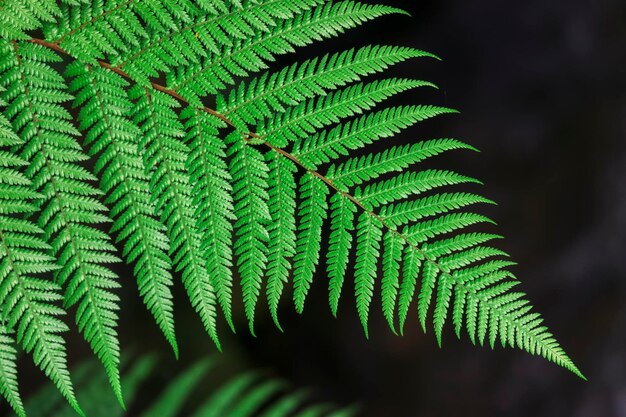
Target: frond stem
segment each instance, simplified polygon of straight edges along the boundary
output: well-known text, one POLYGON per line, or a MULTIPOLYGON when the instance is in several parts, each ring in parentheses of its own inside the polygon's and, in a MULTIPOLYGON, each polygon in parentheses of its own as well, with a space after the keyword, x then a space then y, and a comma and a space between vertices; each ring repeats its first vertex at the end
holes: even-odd
MULTIPOLYGON (((288 152, 271 144, 262 136, 254 132, 248 132, 245 136, 245 140, 255 139, 270 149, 293 162, 297 166, 309 173, 323 182, 334 191, 340 194, 362 210, 380 222, 383 227, 403 240, 416 251, 421 254, 426 261, 432 264, 443 274, 449 277, 459 284, 463 284, 456 280, 448 270, 442 266, 435 260, 430 258, 425 251, 418 246, 411 243, 409 237, 398 231, 392 226, 388 224, 384 218, 368 208, 359 200, 351 194, 341 190, 328 178, 316 171, 308 168, 295 156, 288 152)), ((157 83, 151 81, 151 86, 155 89, 171 96, 181 102, 189 105, 188 101, 175 91, 157 83)), ((66 55, 72 55, 56 43, 36 38, 32 38, 30 42, 44 46, 66 55)), ((234 128, 234 123, 225 115, 203 105, 200 109, 218 118, 228 125, 234 128)), ((132 81, 132 77, 121 69, 112 65, 107 62, 98 60, 99 65, 120 75, 132 81)))

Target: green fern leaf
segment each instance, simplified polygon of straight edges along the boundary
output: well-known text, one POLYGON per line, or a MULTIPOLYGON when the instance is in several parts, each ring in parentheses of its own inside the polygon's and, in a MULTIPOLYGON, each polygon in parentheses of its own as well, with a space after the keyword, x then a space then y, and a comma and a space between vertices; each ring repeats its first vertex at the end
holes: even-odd
POLYGON ((417 244, 424 242, 435 237, 477 224, 482 223, 495 223, 487 217, 473 213, 463 212, 456 213, 448 214, 416 223, 403 229, 403 235, 409 237, 411 241, 417 244))
MULTIPOLYGON (((329 132, 324 132, 311 138, 296 142, 294 146, 293 154, 303 162, 307 168, 315 169, 320 165, 349 154, 349 151, 359 149, 378 140, 392 135, 420 121, 445 113, 453 111, 445 108, 429 106, 413 106, 407 107, 389 108, 373 114, 366 115, 344 125, 340 125, 329 132)), ((371 176, 364 179, 371 179, 371 176)))
MULTIPOLYGON (((382 313, 394 332, 397 318, 402 334, 413 298, 417 298, 417 317, 425 330, 431 303, 436 339, 441 345, 449 313, 457 337, 464 326, 473 342, 514 346, 543 356, 580 375, 522 293, 513 291, 517 281, 507 269, 513 264, 506 253, 489 245, 498 235, 466 229, 491 220, 468 211, 468 206, 492 202, 476 194, 447 188, 479 181, 450 171, 418 168, 417 163, 448 151, 473 148, 455 139, 439 139, 374 151, 371 146, 421 121, 453 111, 429 105, 373 109, 383 101, 407 90, 432 84, 411 79, 362 80, 407 59, 435 56, 415 49, 390 46, 367 46, 290 64, 276 70, 268 67, 278 56, 340 34, 373 19, 402 11, 395 8, 352 1, 294 0, 99 0, 23 1, 5 0, 0 8, 0 86, 5 86, 3 110, 14 126, 0 131, 8 139, 0 153, 0 202, 3 206, 4 251, 28 266, 22 276, 2 270, 1 291, 12 294, 3 313, 7 332, 15 331, 17 344, 25 345, 75 406, 59 334, 64 328, 56 316, 77 304, 77 325, 100 358, 119 399, 116 278, 107 265, 117 260, 110 233, 116 235, 126 261, 134 264, 141 295, 175 351, 171 269, 181 274, 188 296, 217 347, 217 303, 233 329, 233 262, 237 265, 248 325, 254 331, 255 308, 263 286, 271 315, 279 328, 278 305, 293 271, 293 302, 301 312, 321 254, 322 231, 329 216, 330 238, 327 252, 330 308, 335 315, 352 254, 352 232, 357 229, 354 278, 358 314, 366 333, 380 256, 382 313), (64 107, 72 98, 57 67, 66 67, 84 140, 79 144, 71 116, 64 107), (35 276, 49 272, 65 290, 65 309, 54 307, 56 286, 35 276), (38 321, 53 327, 27 335, 24 323, 38 321), (114 221, 109 234, 99 229, 111 220, 101 195, 114 221), (84 168, 93 156, 97 178, 84 168), (35 214, 39 227, 24 218, 35 214), (42 305, 46 308, 34 313, 25 311, 42 305), (67 53, 69 66, 56 53, 67 53), (23 137, 15 142, 12 128, 23 137), (91 184, 100 181, 101 193, 91 184), (31 38, 42 32, 45 39, 31 38)), ((299 414, 314 416, 331 410, 312 406, 299 414)), ((257 407, 250 401, 250 406, 227 406, 245 415, 257 407)), ((1 392, 14 397, 16 389, 6 385, 1 392)))
POLYGON ((298 227, 298 238, 296 244, 296 253, 294 261, 294 301, 297 312, 302 313, 306 297, 308 293, 319 258, 319 254, 321 246, 321 234, 323 222, 325 221, 328 208, 327 202, 328 188, 320 179, 310 174, 305 174, 300 183, 300 194, 302 198, 302 203, 298 210, 301 216, 301 221, 298 227))
POLYGON ((422 274, 422 279, 420 291, 418 295, 418 314, 420 323, 425 333, 426 331, 426 318, 431 301, 434 289, 435 289, 436 281, 440 271, 434 263, 430 262, 425 262, 422 274))
POLYGON ((372 184, 362 188, 358 186, 354 192, 355 197, 369 208, 372 209, 406 198, 426 192, 439 187, 468 183, 479 183, 475 179, 458 174, 453 172, 440 170, 425 170, 417 172, 406 172, 391 179, 372 184))
POLYGON ((147 84, 150 77, 162 72, 170 72, 176 69, 197 65, 210 56, 220 55, 221 48, 233 46, 233 39, 244 40, 257 34, 271 31, 278 21, 288 19, 323 2, 322 0, 266 0, 257 2, 248 1, 244 7, 238 6, 212 5, 200 2, 195 4, 201 8, 194 13, 197 17, 193 23, 185 24, 179 28, 157 33, 139 40, 138 44, 123 51, 113 61, 115 68, 125 71, 143 84, 147 84))
POLYGON ((408 315, 408 311, 412 300, 413 300, 417 283, 417 279, 419 275, 424 257, 420 252, 414 250, 410 246, 406 246, 403 256, 403 261, 402 282, 400 283, 398 299, 398 313, 400 334, 402 335, 404 331, 404 326, 408 315))
MULTIPOLYGON (((23 159, 12 154, 9 149, 23 144, 4 115, 0 114, 0 311, 2 315, 0 322, 0 392, 18 415, 23 416, 25 412, 18 390, 16 374, 16 357, 11 330, 15 330, 17 340, 26 352, 32 352, 35 363, 46 373, 76 410, 82 413, 76 401, 66 362, 64 342, 60 334, 68 329, 58 317, 65 312, 55 304, 61 300, 60 288, 52 282, 36 277, 58 269, 52 257, 48 255, 50 247, 42 238, 43 231, 33 223, 21 217, 36 212, 35 201, 42 197, 31 189, 32 184, 21 170, 28 165, 23 159)), ((5 100, 0 100, 0 106, 6 106, 5 100)), ((5 90, 1 88, 0 93, 6 94, 5 90)))
POLYGON ((284 286, 288 281, 291 268, 291 259, 296 253, 296 221, 295 217, 296 207, 296 188, 294 176, 296 169, 295 165, 271 150, 266 156, 270 170, 269 177, 275 185, 268 190, 268 205, 271 221, 268 227, 269 242, 267 272, 267 296, 271 315, 278 328, 282 330, 278 320, 278 307, 284 286))
POLYGON ((234 83, 234 76, 246 76, 253 72, 257 72, 267 67, 266 60, 271 60, 273 56, 292 52, 294 46, 304 46, 321 39, 333 37, 364 22, 386 14, 402 12, 397 9, 386 6, 364 4, 352 1, 343 1, 338 3, 328 2, 324 5, 297 15, 292 19, 281 20, 271 31, 243 39, 234 41, 232 45, 221 48, 220 53, 210 56, 201 63, 180 69, 168 76, 167 86, 178 93, 193 105, 201 105, 200 97, 216 93, 234 83))
POLYGON ((167 231, 170 242, 170 253, 181 274, 189 299, 199 315, 207 332, 218 348, 221 348, 217 333, 216 314, 216 298, 212 284, 206 268, 206 262, 201 246, 201 237, 196 225, 192 200, 193 192, 185 166, 189 152, 188 147, 183 143, 184 131, 178 120, 174 109, 178 104, 170 97, 158 91, 137 86, 130 91, 130 97, 136 101, 134 112, 134 121, 142 129, 143 137, 138 146, 143 152, 144 165, 150 177, 150 187, 153 199, 161 215, 161 220, 167 227, 167 231))
POLYGON ((327 270, 329 278, 329 301, 332 314, 336 317, 340 297, 345 277, 348 262, 349 254, 352 244, 352 236, 354 217, 357 209, 351 201, 339 193, 335 193, 331 198, 331 231, 329 241, 327 260, 327 270))
POLYGON ((185 139, 190 149, 186 165, 190 175, 190 181, 193 186, 193 201, 198 228, 202 235, 202 247, 204 251, 207 271, 209 275, 219 303, 229 325, 234 330, 231 311, 232 297, 232 222, 235 218, 232 194, 232 180, 226 162, 225 145, 218 135, 218 129, 221 125, 220 120, 197 109, 189 107, 181 112, 181 117, 185 122, 184 126, 187 132, 185 139))
POLYGON ((26 416, 24 408, 18 389, 17 373, 16 364, 17 358, 16 351, 14 347, 15 343, 14 339, 10 333, 6 329, 4 324, 0 324, 0 394, 7 400, 9 404, 18 416, 22 417, 26 416))
POLYGON ((358 313, 365 331, 366 337, 368 337, 368 321, 369 309, 373 295, 374 283, 377 271, 377 263, 380 251, 380 242, 382 238, 382 224, 379 220, 365 211, 360 217, 357 227, 357 234, 356 253, 357 258, 355 266, 355 293, 358 313))
POLYGON ((452 295, 453 284, 448 276, 443 276, 438 280, 436 303, 434 310, 434 320, 435 334, 439 345, 441 348, 442 332, 443 328, 448 312, 450 302, 452 295))
POLYGON ((43 22, 50 22, 55 20, 59 15, 61 11, 55 0, 4 0, 0 9, 0 36, 4 39, 29 39, 27 31, 38 29, 43 22))
POLYGON ((399 285, 400 267, 404 246, 406 243, 400 236, 393 232, 387 231, 384 238, 383 249, 383 273, 381 285, 381 300, 383 313, 391 329, 395 333, 394 314, 398 295, 399 285))
POLYGON ((473 149, 468 145, 453 139, 437 139, 399 147, 394 147, 377 154, 354 158, 340 164, 331 166, 328 170, 326 176, 333 180, 336 185, 348 188, 379 177, 384 174, 402 170, 413 164, 446 151, 460 149, 473 149))
POLYGON ((360 79, 364 76, 385 70, 390 66, 408 59, 433 55, 411 48, 387 47, 373 47, 369 46, 355 51, 354 49, 309 60, 301 64, 295 64, 273 74, 265 73, 248 84, 244 83, 231 90, 228 100, 218 95, 217 110, 229 118, 237 128, 244 130, 248 124, 255 123, 266 117, 270 117, 276 112, 281 113, 285 111, 284 105, 294 106, 310 98, 322 95, 327 91, 360 79))
POLYGON ((91 156, 97 157, 96 173, 101 175, 101 188, 108 196, 106 203, 111 204, 111 214, 114 220, 112 231, 118 233, 118 241, 125 240, 123 254, 128 262, 137 262, 134 271, 138 281, 140 294, 177 356, 178 350, 174 329, 173 306, 171 290, 172 283, 170 258, 167 254, 169 242, 165 234, 165 226, 155 218, 157 211, 150 198, 148 177, 145 173, 142 161, 137 149, 139 130, 128 118, 132 106, 124 89, 129 84, 117 74, 99 67, 92 67, 76 61, 65 73, 74 79, 69 88, 76 94, 74 106, 82 106, 79 115, 80 129, 87 132, 85 143, 91 156))
POLYGON ((235 253, 239 259, 237 263, 240 274, 245 310, 251 332, 254 334, 254 313, 267 264, 268 244, 269 237, 267 227, 271 220, 268 204, 269 196, 267 192, 268 168, 261 153, 257 150, 245 144, 245 140, 235 131, 227 137, 226 142, 229 146, 227 155, 231 158, 230 170, 234 183, 233 193, 235 201, 235 212, 239 214, 235 226, 237 238, 234 245, 235 253))
POLYGON ((395 95, 414 88, 425 86, 435 87, 432 83, 408 79, 397 79, 393 78, 380 81, 375 81, 367 84, 361 83, 349 86, 341 90, 308 100, 296 106, 289 107, 283 112, 272 115, 267 122, 262 121, 257 130, 268 142, 278 146, 283 146, 298 139, 305 138, 322 128, 339 122, 341 119, 350 117, 368 110, 384 100, 395 95))
POLYGON ((43 197, 39 222, 45 232, 44 237, 51 242, 52 250, 61 268, 55 272, 56 281, 66 288, 64 302, 67 307, 77 305, 76 320, 78 327, 104 365, 113 389, 119 401, 123 403, 119 375, 119 345, 115 328, 117 320, 118 298, 111 290, 118 287, 117 276, 104 265, 119 260, 114 254, 115 249, 107 235, 96 228, 98 224, 109 221, 107 209, 97 200, 101 192, 89 184, 95 178, 79 164, 87 158, 82 152, 75 138, 78 134, 71 122, 71 116, 60 105, 69 99, 62 77, 48 64, 61 60, 55 53, 37 44, 3 44, 2 59, 5 68, 12 68, 2 74, 2 83, 6 86, 15 81, 17 87, 7 91, 5 98, 9 105, 7 114, 19 130, 23 144, 21 156, 30 163, 26 173, 43 197))
POLYGON ((478 195, 467 193, 446 193, 442 194, 438 194, 423 198, 398 204, 392 204, 382 207, 380 211, 381 216, 385 218, 389 225, 399 226, 419 220, 425 217, 431 216, 448 212, 448 211, 480 203, 485 204, 494 204, 492 201, 478 195))

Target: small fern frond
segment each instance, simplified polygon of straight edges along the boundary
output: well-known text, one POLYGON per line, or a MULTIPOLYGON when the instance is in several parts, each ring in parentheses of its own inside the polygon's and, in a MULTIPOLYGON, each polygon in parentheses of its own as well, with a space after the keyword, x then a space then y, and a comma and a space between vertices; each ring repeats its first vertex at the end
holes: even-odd
POLYGON ((306 173, 301 179, 299 188, 301 199, 301 204, 298 208, 301 217, 301 221, 298 226, 298 238, 296 244, 296 253, 294 259, 294 302, 297 312, 302 313, 306 297, 308 293, 319 258, 321 246, 322 226, 326 218, 328 209, 327 198, 329 191, 328 187, 317 177, 306 173))
POLYGON ((14 346, 15 340, 5 327, 4 323, 0 323, 0 393, 8 402, 11 407, 19 417, 25 417, 25 410, 18 390, 17 371, 17 352, 14 346))
POLYGON ((200 110, 189 107, 180 113, 186 132, 185 140, 190 150, 186 165, 193 185, 193 202, 198 228, 202 235, 202 244, 208 273, 218 301, 230 327, 234 330, 231 311, 232 299, 232 269, 233 265, 232 244, 232 222, 235 218, 232 194, 232 179, 226 163, 225 145, 218 135, 221 122, 217 119, 200 110))
POLYGON ((355 197, 370 209, 378 208, 387 204, 429 191, 436 188, 467 183, 481 183, 472 178, 449 171, 439 170, 425 170, 417 172, 406 172, 391 179, 371 184, 363 188, 357 187, 354 192, 355 197))
POLYGON ((269 241, 268 226, 271 221, 271 216, 268 206, 268 168, 263 156, 258 150, 246 145, 245 140, 239 132, 234 132, 227 136, 228 155, 231 159, 230 170, 234 183, 233 192, 235 203, 235 212, 238 213, 235 229, 236 239, 234 245, 234 249, 238 259, 237 264, 240 276, 246 317, 248 318, 250 330, 254 334, 254 319, 255 309, 267 265, 268 245, 269 241))
POLYGON ((424 258, 424 256, 418 251, 412 250, 411 246, 406 246, 403 256, 402 276, 402 280, 399 287, 398 300, 398 309, 399 331, 402 336, 404 333, 404 326, 408 315, 408 311, 415 294, 418 279, 424 258))
POLYGON ((203 60, 219 55, 223 48, 233 46, 233 40, 244 40, 256 34, 269 32, 276 26, 278 21, 288 19, 323 2, 323 0, 265 0, 257 2, 248 1, 244 7, 232 5, 227 8, 213 7, 202 7, 202 3, 196 3, 200 10, 195 11, 194 21, 171 30, 160 31, 143 38, 126 50, 122 51, 112 62, 115 68, 125 71, 139 81, 147 84, 149 77, 163 72, 168 73, 178 69, 200 64, 203 60))
POLYGON ((269 170, 269 176, 275 185, 268 190, 268 205, 271 221, 268 227, 269 242, 267 272, 267 297, 271 315, 278 328, 282 330, 278 320, 278 307, 284 286, 288 281, 292 263, 291 259, 296 253, 296 186, 294 176, 296 169, 294 165, 274 151, 270 151, 266 154, 269 170))
POLYGON ((360 217, 356 228, 357 238, 356 246, 355 281, 355 293, 358 313, 365 332, 366 337, 369 337, 368 324, 369 309, 374 291, 375 279, 377 275, 377 265, 380 252, 383 225, 380 220, 372 216, 369 213, 363 212, 360 217))
MULTIPOLYGON (((23 159, 10 153, 10 149, 23 144, 4 115, 0 114, 0 323, 0 392, 19 416, 24 416, 24 410, 17 387, 15 350, 13 346, 13 331, 18 342, 27 353, 32 352, 34 361, 49 377, 76 411, 81 412, 75 397, 67 366, 64 341, 60 334, 66 331, 68 327, 58 318, 65 313, 56 303, 62 299, 59 287, 50 281, 39 277, 58 269, 49 253, 50 247, 42 238, 43 231, 32 222, 22 217, 37 212, 36 203, 42 196, 33 191, 31 182, 21 171, 29 165, 23 159)), ((5 100, 0 100, 0 106, 6 106, 5 100)), ((7 91, 0 89, 4 96, 7 91)))
POLYGON ((400 282, 400 270, 403 251, 406 243, 399 235, 391 231, 387 231, 384 236, 383 251, 383 273, 381 287, 381 299, 383 314, 387 321, 392 331, 396 334, 395 325, 395 312, 400 282))
POLYGON ((370 46, 356 50, 350 50, 309 60, 301 64, 291 65, 276 73, 266 73, 247 84, 243 83, 236 88, 232 89, 227 100, 218 94, 217 111, 229 118, 238 129, 244 130, 248 124, 254 124, 263 119, 285 111, 285 105, 294 106, 309 98, 324 95, 326 91, 332 90, 358 80, 367 75, 383 71, 390 66, 409 59, 431 55, 421 51, 410 48, 370 46))
POLYGON ((130 51, 133 46, 138 47, 143 39, 166 32, 179 29, 182 25, 191 23, 191 16, 197 8, 190 2, 179 0, 161 2, 160 0, 120 1, 109 0, 84 4, 64 5, 59 17, 55 23, 44 26, 44 33, 47 40, 56 43, 81 61, 95 64, 97 59, 109 59, 130 51))
POLYGON ((218 93, 225 88, 235 83, 235 76, 244 76, 267 68, 266 61, 272 60, 274 56, 292 52, 295 45, 301 47, 323 39, 333 37, 364 22, 387 14, 400 12, 398 9, 386 6, 364 4, 349 0, 335 3, 329 2, 312 10, 308 10, 290 19, 281 20, 271 31, 234 41, 232 46, 223 47, 219 53, 209 57, 201 63, 184 68, 168 75, 167 86, 193 105, 201 105, 200 97, 218 93))
POLYGON ((4 39, 8 39, 23 40, 31 37, 26 32, 40 28, 43 22, 52 22, 60 15, 61 11, 56 0, 4 0, 0 9, 0 36, 4 39))
POLYGON ((331 165, 326 174, 336 185, 346 189, 377 178, 388 173, 401 171, 409 166, 446 151, 461 149, 474 149, 467 145, 455 139, 436 139, 409 145, 393 147, 380 153, 350 159, 343 163, 331 165))
MULTIPOLYGON (((380 139, 391 136, 416 123, 435 116, 453 111, 445 108, 429 106, 411 106, 385 109, 379 112, 363 116, 343 125, 337 127, 328 132, 323 132, 313 137, 298 141, 294 145, 293 154, 309 168, 314 169, 321 165, 332 161, 340 157, 349 155, 349 151, 357 150, 375 142, 380 139)), ((364 177, 368 180, 373 177, 364 177)))
POLYGON ((61 268, 55 272, 56 281, 65 288, 64 302, 66 307, 77 306, 76 323, 107 371, 113 389, 122 404, 122 397, 119 375, 119 345, 116 334, 118 298, 111 290, 118 287, 117 276, 105 265, 120 260, 114 255, 116 248, 111 244, 109 236, 96 228, 99 224, 110 221, 106 209, 98 199, 101 193, 89 183, 96 178, 79 164, 87 159, 76 140, 78 133, 72 124, 70 114, 60 106, 70 98, 62 78, 49 64, 61 60, 54 52, 35 44, 14 42, 2 45, 2 73, 0 80, 5 87, 14 86, 4 94, 9 105, 6 114, 10 117, 23 142, 21 156, 30 163, 26 172, 35 189, 43 195, 39 222, 61 268))
POLYGON ((140 134, 139 129, 129 120, 131 104, 124 89, 129 84, 115 73, 76 61, 67 68, 66 75, 73 79, 69 89, 76 95, 73 106, 81 108, 79 113, 80 129, 87 132, 84 143, 91 157, 98 157, 95 166, 96 174, 101 176, 101 188, 107 195, 106 203, 111 206, 111 215, 114 220, 112 231, 118 233, 118 241, 125 241, 123 255, 129 263, 136 262, 134 270, 141 295, 169 343, 177 354, 178 349, 174 332, 173 303, 170 289, 172 285, 171 262, 167 254, 169 243, 165 234, 165 227, 156 218, 156 207, 151 203, 148 179, 137 149, 137 138, 140 134))
POLYGON ((347 267, 350 250, 352 246, 352 234, 354 227, 354 218, 357 208, 349 199, 339 193, 335 193, 331 198, 331 231, 329 239, 329 243, 327 259, 327 270, 329 278, 329 297, 330 307, 333 315, 336 316, 347 267))
POLYGON ((130 98, 136 101, 134 109, 134 121, 142 130, 142 137, 138 146, 142 153, 146 171, 150 177, 150 188, 153 200, 161 215, 161 220, 166 226, 170 244, 170 254, 181 275, 191 303, 200 316, 206 330, 218 348, 220 344, 217 334, 216 313, 216 295, 206 268, 207 262, 202 247, 202 237, 197 227, 192 199, 193 191, 186 168, 189 153, 189 149, 184 143, 184 129, 174 110, 179 105, 171 97, 153 89, 136 85, 130 92, 130 98))
POLYGON ((341 119, 350 117, 368 110, 384 100, 395 95, 414 88, 425 86, 435 87, 431 83, 415 80, 393 78, 380 81, 374 81, 368 84, 360 83, 349 86, 341 90, 329 93, 320 97, 316 97, 272 115, 267 122, 262 121, 256 131, 269 142, 278 146, 283 146, 298 139, 305 138, 322 128, 339 122, 341 119))

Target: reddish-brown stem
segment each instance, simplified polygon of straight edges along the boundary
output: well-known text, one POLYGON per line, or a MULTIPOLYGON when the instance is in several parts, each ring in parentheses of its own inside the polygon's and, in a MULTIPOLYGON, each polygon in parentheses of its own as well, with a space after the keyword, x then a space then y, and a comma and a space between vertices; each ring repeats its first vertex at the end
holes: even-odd
MULTIPOLYGON (((436 261, 430 260, 423 250, 410 242, 409 238, 390 225, 380 216, 366 206, 351 194, 341 190, 334 184, 332 180, 326 177, 315 170, 309 168, 295 156, 284 150, 273 145, 262 137, 254 132, 248 132, 245 136, 258 140, 267 147, 290 160, 299 167, 323 182, 329 187, 347 199, 381 223, 385 228, 403 240, 436 266, 443 273, 447 273, 436 261)), ((151 81, 152 88, 169 95, 173 97, 181 102, 189 105, 188 101, 178 93, 166 87, 151 81)), ((30 42, 49 48, 66 55, 71 55, 66 51, 56 42, 50 42, 42 39, 32 38, 30 42)), ((235 127, 234 123, 226 116, 204 105, 201 109, 210 114, 218 118, 231 127, 235 127)), ((114 72, 127 79, 132 80, 129 74, 105 61, 98 60, 99 65, 114 72)))

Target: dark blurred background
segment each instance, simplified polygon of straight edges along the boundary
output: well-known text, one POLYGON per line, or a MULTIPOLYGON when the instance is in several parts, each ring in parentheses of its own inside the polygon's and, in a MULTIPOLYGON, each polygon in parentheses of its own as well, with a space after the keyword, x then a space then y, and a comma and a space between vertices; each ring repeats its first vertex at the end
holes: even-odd
MULTIPOLYGON (((392 140, 396 144, 437 137, 457 137, 480 149, 481 153, 459 152, 436 159, 435 165, 477 177, 486 183, 479 191, 500 204, 482 209, 500 225, 497 231, 507 238, 498 243, 520 264, 513 269, 529 296, 570 356, 589 379, 589 383, 546 361, 517 350, 476 348, 464 337, 458 341, 449 328, 444 334, 443 350, 437 348, 433 332, 421 333, 413 306, 404 337, 395 337, 388 329, 375 298, 370 317, 370 341, 366 341, 356 315, 350 288, 346 287, 337 320, 333 319, 327 306, 326 277, 319 273, 302 316, 296 315, 287 301, 280 310, 284 334, 274 328, 263 302, 257 307, 257 338, 249 337, 243 315, 239 313, 238 334, 229 336, 222 322, 225 355, 239 368, 267 368, 300 386, 313 386, 319 398, 344 404, 362 403, 364 417, 496 416, 511 417, 521 416, 626 417, 626 3, 622 0, 530 0, 523 2, 441 0, 413 2, 385 0, 389 4, 405 8, 413 17, 389 16, 352 31, 337 41, 328 41, 299 54, 299 58, 371 43, 408 45, 438 54, 443 62, 425 59, 402 64, 387 74, 435 81, 440 90, 408 92, 394 102, 446 105, 462 112, 423 123, 392 140)), ((164 352, 164 372, 174 372, 196 357, 215 350, 188 304, 181 288, 177 288, 177 326, 182 359, 175 363, 138 297, 131 282, 123 289, 124 312, 120 326, 123 347, 164 352)), ((22 390, 29 393, 44 380, 27 359, 21 365, 27 376, 22 390)), ((70 343, 70 359, 89 356, 87 345, 74 333, 70 343)), ((131 270, 121 270, 122 278, 131 280, 131 270)), ((280 58, 280 63, 289 63, 294 57, 280 58)))

